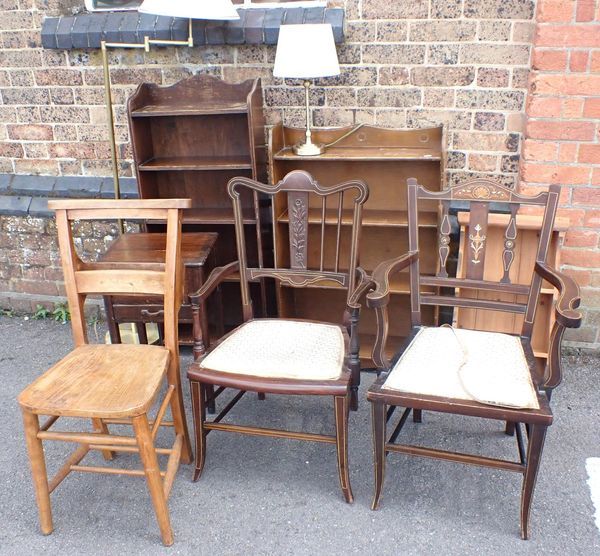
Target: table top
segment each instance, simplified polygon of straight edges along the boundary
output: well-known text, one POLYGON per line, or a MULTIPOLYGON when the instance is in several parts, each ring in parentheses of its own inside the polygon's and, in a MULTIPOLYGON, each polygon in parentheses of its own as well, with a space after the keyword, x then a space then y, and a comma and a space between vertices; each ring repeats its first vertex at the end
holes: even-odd
MULTIPOLYGON (((147 233, 124 233, 110 245, 108 250, 102 258, 102 262, 137 263, 159 263, 164 262, 165 256, 166 233, 147 233)), ((182 235, 181 256, 185 266, 204 266, 218 238, 218 234, 213 232, 184 232, 182 235)))

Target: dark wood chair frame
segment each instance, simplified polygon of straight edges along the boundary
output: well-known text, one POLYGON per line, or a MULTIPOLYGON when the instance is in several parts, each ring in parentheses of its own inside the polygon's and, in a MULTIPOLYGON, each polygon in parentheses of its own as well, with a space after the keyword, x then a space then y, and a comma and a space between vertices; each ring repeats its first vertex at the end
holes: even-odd
POLYGON ((243 177, 230 179, 228 190, 233 202, 239 260, 213 271, 201 289, 190 297, 196 315, 194 328, 197 334, 197 341, 194 346, 194 362, 188 371, 191 389, 196 448, 194 482, 199 478, 204 465, 206 450, 206 435, 213 429, 261 436, 278 437, 335 444, 337 448, 338 467, 341 487, 347 503, 353 501, 348 472, 347 447, 348 411, 358 406, 357 392, 360 380, 359 339, 357 331, 360 308, 358 301, 370 284, 365 272, 358 266, 358 254, 363 206, 368 197, 368 187, 363 181, 354 180, 328 187, 321 186, 307 172, 296 170, 272 187, 243 177), (249 291, 249 282, 261 279, 274 279, 292 288, 324 283, 347 290, 347 306, 343 318, 342 330, 345 338, 345 356, 343 372, 337 380, 303 380, 259 377, 212 371, 199 365, 206 352, 201 335, 199 307, 227 276, 239 272, 240 278, 244 322, 253 318, 252 303, 249 291), (335 436, 221 423, 246 391, 257 392, 262 399, 266 393, 275 394, 334 396, 335 436), (288 194, 288 207, 299 207, 303 210, 289 210, 290 228, 290 268, 249 268, 247 262, 240 192, 244 187, 271 197, 277 194, 288 194), (317 270, 308 269, 308 208, 310 194, 320 197, 322 209, 320 256, 320 264, 317 270), (325 215, 327 198, 338 196, 337 215, 333 224, 328 217, 327 226, 335 226, 337 239, 335 262, 332 270, 326 270, 327 263, 324 259, 325 215), (347 267, 340 264, 340 239, 342 232, 342 208, 351 194, 352 209, 350 240, 347 267), (239 389, 238 393, 210 423, 206 419, 207 405, 223 392, 225 388, 239 389), (217 387, 213 396, 206 389, 217 387))
POLYGON ((528 539, 530 508, 547 428, 552 422, 550 402, 553 389, 561 383, 561 341, 566 328, 580 326, 582 316, 575 310, 580 302, 578 286, 571 278, 546 265, 550 237, 559 198, 559 186, 551 185, 548 191, 527 197, 487 179, 476 179, 441 192, 432 192, 419 185, 415 179, 408 179, 409 251, 401 257, 381 263, 373 272, 374 291, 367 294, 367 305, 376 311, 378 330, 373 356, 381 374, 369 390, 367 396, 372 405, 374 446, 375 487, 372 509, 378 509, 384 480, 386 455, 391 452, 430 457, 523 473, 521 501, 521 537, 528 539), (388 374, 421 327, 421 305, 464 307, 515 313, 524 316, 520 338, 537 392, 540 409, 515 409, 456 399, 406 393, 382 388, 388 374), (397 437, 412 411, 414 422, 421 422, 422 410, 428 410, 505 421, 507 434, 516 433, 519 461, 512 461, 396 443, 397 437), (509 275, 514 255, 517 210, 523 205, 532 205, 545 210, 531 285, 512 284, 509 275), (410 274, 412 332, 391 362, 386 358, 385 349, 389 319, 387 307, 390 296, 390 276, 406 268, 410 274), (470 230, 479 229, 479 242, 471 240, 465 279, 450 277, 446 269, 450 246, 450 205, 454 200, 470 205, 470 230), (537 370, 530 343, 537 304, 543 280, 547 281, 559 291, 555 310, 555 323, 551 332, 549 361, 543 374, 537 370), (418 221, 418 203, 421 199, 438 201, 440 206, 440 223, 438 245, 439 270, 435 276, 421 275, 419 269, 418 221), (502 276, 498 283, 483 279, 486 227, 491 202, 504 203, 510 213, 502 255, 502 276), (500 292, 528 297, 525 303, 478 299, 474 296, 450 295, 443 293, 465 287, 470 291, 500 292), (386 427, 398 405, 405 408, 393 432, 387 438, 386 427), (434 287, 433 294, 422 291, 422 286, 434 287), (522 423, 527 434, 522 433, 522 423))

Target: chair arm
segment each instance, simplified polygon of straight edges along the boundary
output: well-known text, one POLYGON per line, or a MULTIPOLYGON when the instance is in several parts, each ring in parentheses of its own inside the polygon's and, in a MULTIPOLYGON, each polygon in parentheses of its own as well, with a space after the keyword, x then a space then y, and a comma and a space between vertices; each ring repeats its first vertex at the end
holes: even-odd
POLYGON ((214 268, 204 283, 196 292, 189 294, 189 298, 192 305, 199 306, 223 281, 227 277, 239 271, 239 261, 235 261, 223 266, 214 268))
POLYGON ((541 262, 536 262, 534 270, 537 274, 557 288, 559 295, 555 308, 555 315, 558 322, 565 327, 572 328, 577 328, 581 325, 582 317, 581 312, 574 310, 579 307, 581 301, 579 287, 572 278, 541 262))
POLYGON ((371 279, 375 286, 375 290, 367 295, 367 307, 374 308, 386 305, 389 300, 390 286, 389 282, 391 276, 397 272, 406 268, 418 260, 419 256, 418 251, 411 251, 399 257, 382 262, 373 271, 371 279))
POLYGON ((356 272, 358 276, 358 282, 348 299, 347 306, 348 309, 360 309, 360 305, 359 303, 360 299, 366 292, 370 288, 374 286, 374 282, 362 267, 357 267, 356 272))

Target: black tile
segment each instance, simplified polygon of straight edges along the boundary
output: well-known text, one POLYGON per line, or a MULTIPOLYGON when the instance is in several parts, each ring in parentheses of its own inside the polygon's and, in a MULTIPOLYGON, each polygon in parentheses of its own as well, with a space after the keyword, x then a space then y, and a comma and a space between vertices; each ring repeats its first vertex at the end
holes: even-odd
POLYGON ((48 17, 43 20, 41 33, 42 47, 49 49, 53 49, 57 48, 57 40, 56 33, 60 18, 56 17, 48 17))
POLYGON ((73 45, 72 40, 71 33, 75 18, 71 16, 66 17, 61 17, 56 32, 57 48, 64 49, 70 49, 73 45))

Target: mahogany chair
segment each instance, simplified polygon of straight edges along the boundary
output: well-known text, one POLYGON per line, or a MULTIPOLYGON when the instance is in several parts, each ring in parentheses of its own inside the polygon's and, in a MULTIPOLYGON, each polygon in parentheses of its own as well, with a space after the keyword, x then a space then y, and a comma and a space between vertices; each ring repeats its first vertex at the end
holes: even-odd
POLYGON ((164 544, 172 545, 173 537, 167 505, 167 501, 180 460, 190 463, 191 449, 182 399, 179 365, 177 316, 181 302, 182 264, 180 254, 182 209, 190 207, 189 199, 115 201, 101 200, 49 200, 49 207, 55 209, 59 243, 75 347, 71 352, 28 386, 17 398, 23 413, 26 441, 31 464, 42 532, 47 535, 54 530, 49 495, 71 471, 94 472, 145 477, 151 497, 164 544), (127 262, 83 262, 76 253, 71 224, 73 220, 103 220, 112 219, 162 219, 167 221, 167 235, 164 261, 151 263, 143 267, 137 262, 133 271, 127 262), (164 304, 164 345, 94 345, 88 343, 84 306, 86 296, 92 294, 147 295, 162 296, 164 304), (85 466, 79 464, 90 450, 101 451, 107 460, 112 460, 115 452, 138 452, 144 467, 139 470, 100 466, 85 466), (77 447, 52 479, 48 481, 43 445, 44 440, 56 440, 75 443, 77 447), (155 438, 161 424, 174 426, 175 440, 170 449, 155 448, 155 438), (62 416, 78 418, 83 427, 81 432, 50 431, 53 424, 62 416), (132 424, 134 435, 111 434, 107 428, 111 424, 132 424), (152 422, 148 415, 166 379, 166 393, 152 422), (158 465, 158 455, 169 456, 165 473, 158 465), (170 405, 173 421, 169 423, 162 419, 170 405), (94 432, 87 431, 82 420, 93 423, 94 432), (40 415, 50 416, 41 426, 40 415))
POLYGON ((524 540, 529 536, 528 524, 532 497, 547 428, 552 422, 550 403, 552 391, 561 381, 560 346, 565 327, 579 327, 582 316, 575 310, 579 305, 579 291, 574 281, 546 264, 550 237, 559 197, 559 186, 551 185, 548 191, 531 197, 522 195, 489 180, 477 179, 441 192, 430 192, 411 178, 408 183, 409 252, 401 257, 381 263, 372 274, 376 289, 367 295, 367 305, 376 310, 378 331, 373 357, 382 373, 369 390, 367 396, 372 405, 374 444, 375 488, 372 509, 378 509, 384 478, 386 457, 390 452, 429 457, 523 473, 521 501, 521 535, 524 540), (515 429, 519 459, 512 461, 397 443, 397 438, 411 412, 415 422, 420 422, 423 410, 506 421, 508 435, 515 429), (523 321, 520 336, 499 333, 458 329, 447 326, 421 327, 421 308, 428 305, 510 312, 523 321), (410 305, 412 330, 405 344, 390 362, 385 351, 389 317, 387 307, 392 274, 408 268, 411 293, 410 305), (517 243, 517 212, 520 206, 532 206, 544 212, 534 269, 529 285, 510 281, 518 269, 511 269, 517 243), (544 279, 559 291, 555 311, 555 323, 551 332, 549 362, 543 371, 538 371, 531 345, 532 331, 539 295, 544 279), (440 217, 437 275, 429 276, 420 273, 418 235, 418 203, 439 203, 440 217), (461 207, 469 207, 469 229, 473 231, 468 240, 468 261, 464 278, 448 276, 447 261, 450 250, 450 204, 459 202, 461 207), (501 203, 508 213, 501 260, 496 262, 496 280, 484 279, 485 263, 492 264, 492 256, 486 257, 486 236, 490 203, 501 203), (386 427, 398 405, 405 409, 391 435, 387 436, 386 427))
POLYGON ((227 184, 234 208, 238 254, 238 261, 214 270, 203 287, 190 299, 197 308, 223 279, 236 271, 240 276, 244 323, 225 336, 206 353, 200 336, 196 345, 196 360, 187 371, 191 388, 196 447, 194 482, 198 479, 204 466, 207 434, 214 430, 328 443, 336 445, 340 484, 346 501, 351 504, 353 497, 348 473, 347 438, 349 405, 356 404, 360 367, 357 328, 359 307, 355 301, 364 287, 369 285, 364 272, 357 266, 362 210, 368 196, 367 184, 355 180, 329 187, 322 187, 305 171, 293 171, 273 187, 242 177, 234 178, 227 184), (222 423, 223 419, 246 391, 274 394, 332 396, 334 400, 335 435, 327 435, 222 423), (290 288, 325 287, 347 292, 345 318, 339 318, 349 326, 304 320, 260 318, 254 320, 249 289, 249 282, 268 277, 290 288), (289 245, 289 259, 275 261, 275 268, 248 268, 241 198, 250 191, 256 191, 271 198, 273 207, 281 207, 275 196, 283 196, 285 207, 281 213, 273 209, 274 241, 289 245), (217 396, 227 387, 240 390, 212 421, 206 421, 206 389, 215 385, 217 396), (283 221, 289 223, 282 234, 276 224, 283 221))

